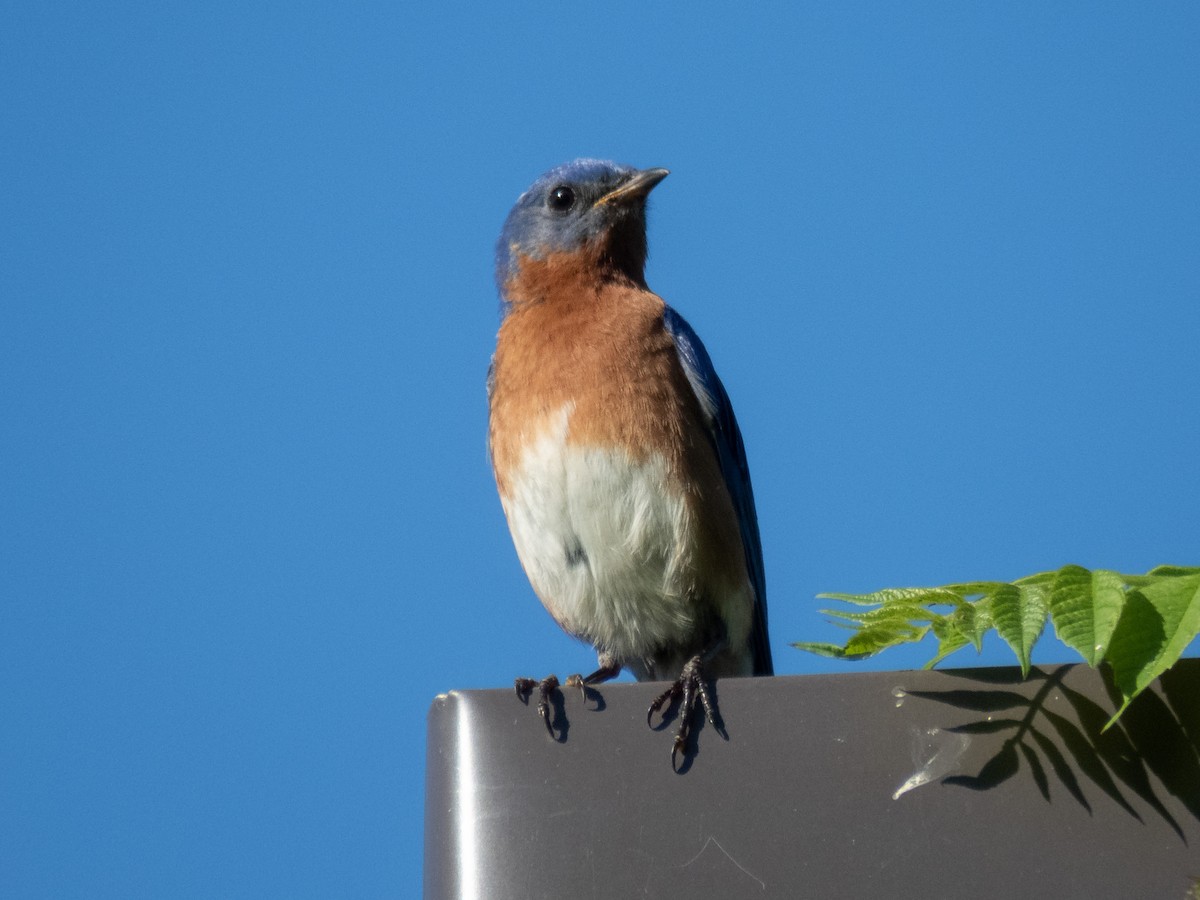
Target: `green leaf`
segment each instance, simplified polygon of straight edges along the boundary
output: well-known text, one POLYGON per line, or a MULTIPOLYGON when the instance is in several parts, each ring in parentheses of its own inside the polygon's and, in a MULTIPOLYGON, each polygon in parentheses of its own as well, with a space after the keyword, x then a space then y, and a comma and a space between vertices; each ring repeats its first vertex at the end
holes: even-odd
POLYGON ((889 605, 901 602, 924 604, 953 604, 961 598, 950 588, 901 588, 899 589, 887 589, 866 594, 827 593, 817 594, 818 599, 840 600, 858 605, 889 605))
POLYGON ((885 605, 872 610, 863 611, 823 610, 821 614, 844 620, 872 624, 887 622, 914 620, 921 621, 933 618, 942 618, 941 614, 932 613, 923 606, 906 603, 901 603, 894 605, 885 605))
POLYGON ((793 646, 821 655, 840 658, 863 658, 900 644, 921 641, 932 630, 939 644, 928 668, 970 643, 979 649, 986 633, 993 628, 1012 647, 1026 676, 1030 670, 1032 648, 1043 631, 1048 612, 1061 639, 1094 666, 1108 660, 1123 699, 1122 710, 1148 685, 1174 663, 1200 631, 1200 567, 1160 566, 1145 575, 1129 575, 1068 565, 1058 570, 1041 572, 1008 583, 992 581, 965 582, 938 587, 885 589, 866 594, 829 593, 818 596, 853 604, 858 610, 824 610, 833 623, 852 632, 843 646, 805 641, 793 646))
POLYGON ((949 635, 944 638, 939 636, 938 650, 935 656, 926 663, 924 668, 931 669, 947 657, 971 643, 967 638, 961 635, 949 635))
POLYGON ((928 630, 928 626, 914 626, 906 623, 897 627, 880 626, 864 628, 850 638, 845 645, 845 652, 849 655, 864 657, 873 655, 889 647, 904 643, 915 643, 923 639, 928 630))
POLYGON ((1107 658, 1113 670, 1114 680, 1125 701, 1106 727, 1110 727, 1134 698, 1168 668, 1175 663, 1200 630, 1200 571, 1174 572, 1127 594, 1125 606, 1113 635, 1107 658))
POLYGON ((1139 589, 1127 592, 1125 603, 1106 654, 1106 660, 1112 668, 1115 683, 1124 698, 1128 698, 1138 692, 1139 673, 1151 661, 1157 657, 1165 643, 1165 633, 1162 617, 1152 602, 1139 589))
POLYGON ((972 596, 988 596, 1007 584, 1003 582, 978 581, 949 585, 939 590, 948 591, 963 599, 972 596))
POLYGON ((1186 567, 1166 565, 1162 565, 1154 568, 1147 573, 1147 577, 1186 576, 1200 574, 1200 567, 1186 567))
POLYGON ((977 616, 975 606, 965 601, 960 601, 959 607, 951 614, 931 621, 930 626, 938 641, 938 649, 936 655, 924 666, 930 670, 951 654, 976 641, 977 616))
POLYGON ((1038 573, 1018 579, 1015 584, 1021 585, 1034 584, 1051 585, 1056 580, 1058 573, 1057 569, 1038 573))
POLYGON ((1018 585, 1014 584, 1001 584, 991 596, 992 614, 997 631, 1016 653, 1024 676, 1028 676, 1031 649, 1042 631, 1046 616, 1046 590, 1043 584, 1018 585))
POLYGON ((1068 565, 1058 571, 1049 596, 1049 610, 1058 637, 1075 650, 1094 668, 1103 659, 1125 602, 1124 578, 1117 573, 1105 570, 1090 571, 1080 566, 1068 565))
POLYGON ((971 629, 968 633, 977 652, 982 652, 982 643, 984 635, 994 627, 994 623, 990 597, 985 597, 971 604, 972 612, 969 619, 965 618, 964 622, 971 624, 971 629))
POLYGON ((961 633, 976 648, 977 652, 981 651, 983 634, 993 626, 992 622, 990 598, 985 597, 973 603, 962 601, 961 605, 951 614, 947 617, 949 627, 961 633))
POLYGON ((848 657, 843 647, 837 644, 822 642, 793 642, 791 646, 795 648, 821 656, 829 658, 836 658, 843 659, 848 657))

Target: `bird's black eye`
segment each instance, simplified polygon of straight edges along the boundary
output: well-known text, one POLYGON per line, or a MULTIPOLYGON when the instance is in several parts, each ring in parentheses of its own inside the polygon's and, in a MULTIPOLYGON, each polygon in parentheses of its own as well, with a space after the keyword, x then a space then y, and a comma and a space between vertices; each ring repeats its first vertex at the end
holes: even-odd
POLYGON ((566 185, 560 185, 551 189, 547 201, 548 207, 556 212, 564 212, 570 209, 574 205, 576 197, 572 188, 566 185))

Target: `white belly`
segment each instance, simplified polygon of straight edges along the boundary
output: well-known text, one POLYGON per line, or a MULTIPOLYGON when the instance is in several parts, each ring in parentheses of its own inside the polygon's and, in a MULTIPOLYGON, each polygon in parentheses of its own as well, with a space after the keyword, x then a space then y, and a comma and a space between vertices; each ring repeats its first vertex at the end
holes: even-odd
POLYGON ((695 628, 693 537, 692 516, 680 491, 670 489, 665 463, 660 457, 637 462, 620 452, 567 445, 569 406, 553 417, 548 428, 526 447, 507 496, 502 501, 519 557, 533 586, 546 608, 566 630, 621 660, 637 659, 668 642, 687 640, 695 628))

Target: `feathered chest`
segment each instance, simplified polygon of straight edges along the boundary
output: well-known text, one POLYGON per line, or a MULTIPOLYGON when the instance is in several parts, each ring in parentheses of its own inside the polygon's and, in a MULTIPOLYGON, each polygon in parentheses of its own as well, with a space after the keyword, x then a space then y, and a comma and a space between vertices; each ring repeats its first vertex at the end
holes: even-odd
POLYGON ((529 447, 549 430, 566 427, 560 434, 562 448, 597 449, 620 454, 637 464, 656 456, 669 476, 679 476, 692 447, 702 413, 681 366, 672 338, 663 325, 664 303, 655 295, 629 288, 515 307, 502 324, 494 357, 490 398, 490 449, 502 496, 506 493, 507 481, 529 447), (556 418, 568 411, 561 427, 556 418))

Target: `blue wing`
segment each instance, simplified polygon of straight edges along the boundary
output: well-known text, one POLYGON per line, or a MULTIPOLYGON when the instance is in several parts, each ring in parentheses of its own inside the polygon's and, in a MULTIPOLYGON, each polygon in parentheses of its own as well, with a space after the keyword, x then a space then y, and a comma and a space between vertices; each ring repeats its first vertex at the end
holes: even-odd
POLYGON ((725 483, 733 501, 738 517, 749 577, 756 596, 751 642, 754 675, 772 675, 773 668, 768 636, 763 557, 751 482, 742 439, 728 396, 699 337, 687 322, 670 307, 666 305, 664 323, 673 340, 691 386, 704 410, 725 483))

